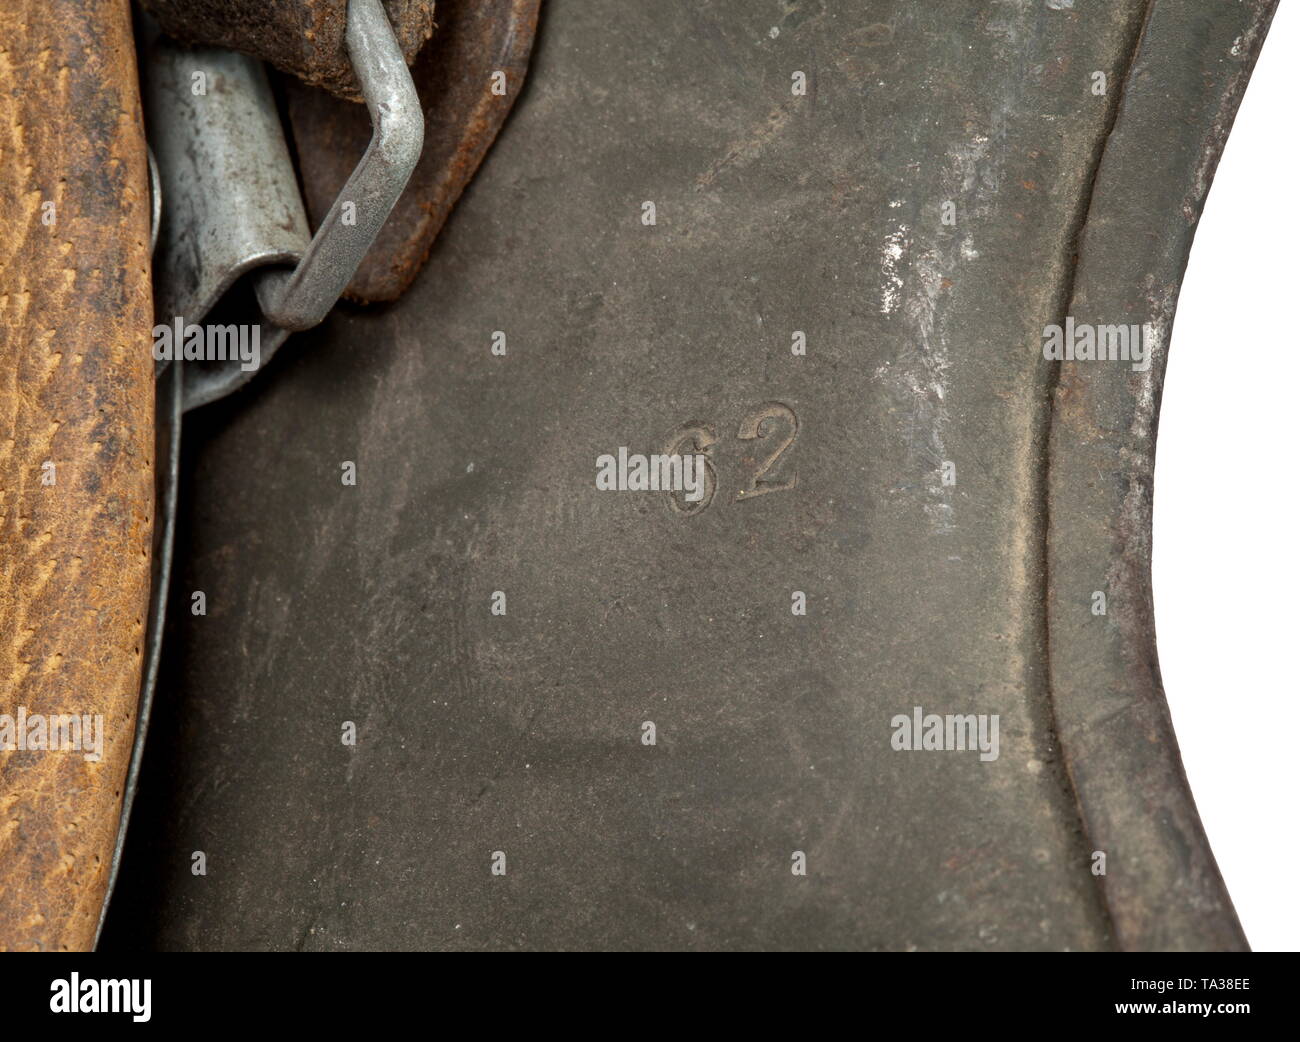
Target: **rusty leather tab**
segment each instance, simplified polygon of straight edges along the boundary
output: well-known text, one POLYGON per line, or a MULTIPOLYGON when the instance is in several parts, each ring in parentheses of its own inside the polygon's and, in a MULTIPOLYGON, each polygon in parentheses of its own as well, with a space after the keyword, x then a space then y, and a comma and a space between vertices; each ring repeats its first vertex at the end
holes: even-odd
POLYGON ((0 9, 0 166, 6 171, 0 200, 0 392, 0 826, 0 950, 82 950, 91 948, 106 887, 135 724, 148 598, 153 500, 153 362, 150 350, 152 308, 149 269, 150 198, 128 0, 9 0, 0 9), (82 719, 81 733, 65 720, 58 739, 81 749, 32 748, 50 742, 49 719, 74 714, 82 719))
MULTIPOLYGON (((361 303, 396 300, 414 279, 458 198, 478 168, 522 89, 534 38, 541 0, 440 0, 438 28, 411 71, 426 113, 425 150, 407 187, 345 294, 348 299, 361 303)), ((293 81, 288 86, 290 120, 299 158, 305 199, 313 227, 320 224, 366 147, 372 132, 365 108, 343 105, 321 92, 293 81)))
MULTIPOLYGON (((313 85, 354 101, 362 99, 346 48, 346 17, 348 0, 142 0, 143 5, 170 36, 187 43, 226 47, 250 54, 313 85)), ((434 29, 434 0, 382 0, 408 65, 412 62, 434 29)))

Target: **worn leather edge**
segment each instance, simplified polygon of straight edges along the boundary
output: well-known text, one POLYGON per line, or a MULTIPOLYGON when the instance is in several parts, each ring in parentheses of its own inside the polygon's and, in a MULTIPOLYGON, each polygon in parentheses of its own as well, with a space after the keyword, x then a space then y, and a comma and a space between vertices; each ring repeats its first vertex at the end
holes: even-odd
MULTIPOLYGON (((185 43, 229 48, 251 55, 330 93, 356 102, 362 98, 346 47, 347 0, 141 0, 142 4, 168 34, 185 43)), ((407 64, 411 64, 434 30, 435 0, 382 0, 407 64)))
POLYGON ((0 165, 9 173, 0 192, 0 221, 8 231, 0 251, 0 538, 0 676, 5 677, 0 714, 85 715, 92 721, 82 750, 0 750, 0 950, 83 950, 91 948, 107 883, 136 713, 149 585, 153 500, 153 363, 149 347, 152 307, 149 271, 150 196, 128 0, 14 0, 0 8, 0 165), (95 760, 95 730, 103 737, 95 760))
POLYGON ((159 673, 167 615, 166 611, 175 551, 184 388, 183 361, 174 361, 156 377, 155 468, 155 521, 153 529, 151 583, 144 663, 134 736, 124 784, 122 806, 111 858, 109 874, 95 935, 95 947, 99 942, 120 871, 131 813, 136 795, 159 673))
POLYGON ((1159 401, 1178 290, 1210 181, 1276 6, 1276 0, 1229 4, 1153 1, 1100 164, 1080 245, 1069 314, 1079 323, 1145 322, 1154 335, 1153 362, 1146 373, 1117 362, 1062 362, 1054 397, 1048 475, 1048 631, 1052 700, 1062 750, 1091 843, 1106 856, 1106 872, 1098 878, 1117 944, 1124 950, 1240 950, 1248 947, 1204 833, 1185 775, 1159 675, 1150 576, 1152 486, 1159 401), (1092 614, 1093 591, 1106 592, 1106 615, 1092 614))

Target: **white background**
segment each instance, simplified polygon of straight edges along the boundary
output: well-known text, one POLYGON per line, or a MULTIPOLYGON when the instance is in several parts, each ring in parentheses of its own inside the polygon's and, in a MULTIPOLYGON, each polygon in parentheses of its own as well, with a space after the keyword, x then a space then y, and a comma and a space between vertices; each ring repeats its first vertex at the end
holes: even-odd
POLYGON ((1300 345, 1296 309, 1300 296, 1300 0, 1281 3, 1229 138, 1193 246, 1175 320, 1159 426, 1154 502, 1153 575, 1160 668, 1190 783, 1213 850, 1248 938, 1255 950, 1300 950, 1300 684, 1296 651, 1300 638, 1300 575, 1295 542, 1300 494, 1300 345))

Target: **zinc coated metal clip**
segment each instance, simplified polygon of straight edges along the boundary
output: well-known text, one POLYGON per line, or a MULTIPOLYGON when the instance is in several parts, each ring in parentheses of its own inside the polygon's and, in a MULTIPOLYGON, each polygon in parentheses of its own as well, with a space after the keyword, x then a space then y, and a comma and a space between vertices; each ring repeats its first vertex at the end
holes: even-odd
MULTIPOLYGON (((247 382, 291 333, 311 328, 326 317, 359 267, 409 180, 423 148, 423 108, 381 0, 349 0, 346 45, 373 125, 367 150, 312 237, 274 99, 260 61, 220 48, 185 48, 157 35, 147 46, 144 81, 147 130, 157 161, 163 208, 155 264, 156 320, 162 327, 174 323, 178 339, 202 321, 223 332, 216 340, 224 355, 230 336, 254 331, 257 359, 184 352, 184 410, 215 400, 247 382)), ((157 368, 181 359, 183 347, 173 340, 157 368)))

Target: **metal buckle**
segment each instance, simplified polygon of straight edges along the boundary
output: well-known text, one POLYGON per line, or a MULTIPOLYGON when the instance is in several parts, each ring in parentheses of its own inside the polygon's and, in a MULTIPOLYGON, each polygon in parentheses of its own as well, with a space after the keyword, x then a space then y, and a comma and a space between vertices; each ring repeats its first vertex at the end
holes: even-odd
MULTIPOLYGON (((154 276, 157 321, 198 325, 204 320, 258 325, 260 363, 264 364, 291 332, 308 329, 323 320, 344 291, 403 190, 423 149, 423 110, 381 0, 349 0, 346 43, 371 119, 373 131, 368 148, 314 236, 309 237, 307 220, 273 95, 260 61, 220 48, 186 48, 155 34, 147 49, 144 83, 147 129, 158 163, 163 209, 154 276)), ((254 375, 236 359, 189 361, 184 367, 184 410, 188 410, 230 393, 254 375)))

